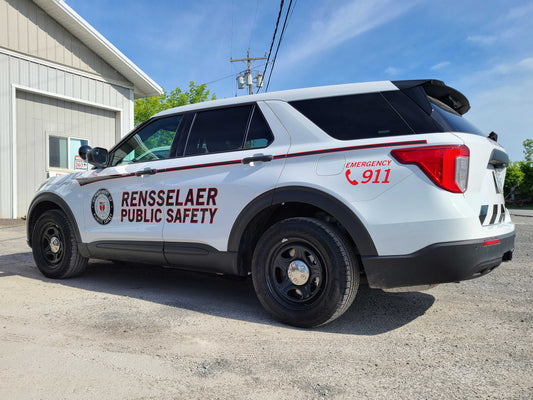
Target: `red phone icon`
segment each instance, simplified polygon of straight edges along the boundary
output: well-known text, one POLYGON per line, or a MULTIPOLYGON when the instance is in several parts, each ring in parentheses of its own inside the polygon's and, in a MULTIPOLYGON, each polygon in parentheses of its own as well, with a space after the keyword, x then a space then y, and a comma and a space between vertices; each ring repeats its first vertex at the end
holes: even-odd
POLYGON ((347 169, 345 175, 350 184, 355 185, 359 184, 358 183, 357 180, 353 179, 350 179, 351 170, 349 169, 347 169))

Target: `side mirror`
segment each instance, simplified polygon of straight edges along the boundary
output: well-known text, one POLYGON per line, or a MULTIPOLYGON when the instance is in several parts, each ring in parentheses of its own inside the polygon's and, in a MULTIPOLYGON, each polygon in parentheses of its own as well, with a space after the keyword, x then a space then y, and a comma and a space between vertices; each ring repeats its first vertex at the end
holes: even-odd
POLYGON ((87 161, 87 154, 91 149, 92 148, 88 145, 82 145, 79 149, 78 153, 80 157, 81 157, 83 161, 87 161))
POLYGON ((87 162, 93 165, 98 168, 105 168, 107 163, 108 153, 107 149, 98 147, 96 147, 91 149, 86 153, 87 161, 87 162))

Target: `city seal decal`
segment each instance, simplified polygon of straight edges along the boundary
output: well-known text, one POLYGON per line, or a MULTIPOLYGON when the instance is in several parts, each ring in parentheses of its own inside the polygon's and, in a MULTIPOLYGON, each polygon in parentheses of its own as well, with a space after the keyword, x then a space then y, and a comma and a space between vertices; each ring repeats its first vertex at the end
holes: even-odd
POLYGON ((91 209, 93 217, 99 224, 106 225, 112 220, 114 207, 113 206, 113 200, 111 195, 107 189, 99 189, 94 195, 92 199, 91 205, 91 209))

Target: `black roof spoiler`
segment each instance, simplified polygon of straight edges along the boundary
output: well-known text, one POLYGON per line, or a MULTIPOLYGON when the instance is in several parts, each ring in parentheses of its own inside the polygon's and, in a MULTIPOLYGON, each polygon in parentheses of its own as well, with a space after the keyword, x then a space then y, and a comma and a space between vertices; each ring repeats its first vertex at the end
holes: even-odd
POLYGON ((420 101, 414 95, 416 91, 411 89, 422 88, 427 95, 436 99, 447 105, 463 116, 470 108, 469 100, 461 93, 455 89, 447 86, 441 80, 403 80, 401 81, 392 81, 393 84, 419 104, 422 108, 426 108, 425 104, 420 104, 420 101))

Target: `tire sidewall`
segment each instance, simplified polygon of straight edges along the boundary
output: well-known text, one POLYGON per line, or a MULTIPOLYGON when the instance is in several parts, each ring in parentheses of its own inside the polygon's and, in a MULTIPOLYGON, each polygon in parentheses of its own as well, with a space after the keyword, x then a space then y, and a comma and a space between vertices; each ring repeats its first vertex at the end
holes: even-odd
POLYGON ((55 210, 50 210, 42 214, 37 221, 33 230, 32 237, 32 247, 34 259, 38 268, 46 277, 53 278, 62 278, 69 272, 73 259, 73 255, 78 252, 76 243, 72 241, 73 235, 72 229, 67 219, 61 211, 55 210), (50 264, 44 255, 44 250, 42 247, 42 239, 45 229, 51 224, 55 225, 58 229, 62 237, 63 255, 59 263, 55 265, 50 264))
POLYGON ((342 249, 343 242, 340 241, 340 234, 328 226, 329 230, 335 232, 336 238, 326 231, 322 225, 314 220, 306 218, 295 218, 280 222, 268 229, 257 244, 252 263, 252 276, 255 289, 259 299, 264 307, 278 319, 282 322, 301 327, 308 327, 317 326, 330 320, 337 312, 344 298, 351 276, 355 272, 347 270, 352 266, 346 260, 347 255, 343 256, 342 249), (286 300, 282 299, 277 295, 269 282, 269 266, 276 254, 284 244, 283 239, 294 240, 309 244, 321 259, 325 273, 325 283, 319 296, 310 303, 301 305, 292 305, 286 300))

